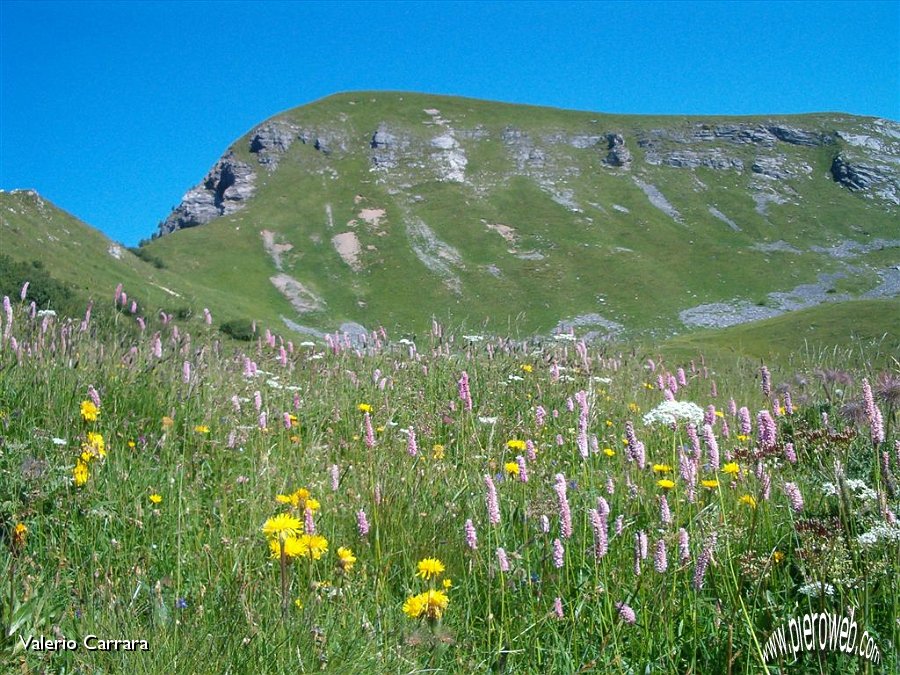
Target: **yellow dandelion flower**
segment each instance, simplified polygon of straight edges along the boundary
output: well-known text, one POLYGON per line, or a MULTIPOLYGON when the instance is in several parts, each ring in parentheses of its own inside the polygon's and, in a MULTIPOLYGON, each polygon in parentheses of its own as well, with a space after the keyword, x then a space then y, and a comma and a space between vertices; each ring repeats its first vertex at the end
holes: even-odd
POLYGON ((149 501, 155 505, 161 504, 162 500, 162 496, 158 494, 154 493, 149 496, 149 501))
POLYGON ((715 416, 720 418, 724 418, 724 412, 719 410, 716 410, 715 412, 715 416))
POLYGON ((755 498, 748 494, 746 494, 739 498, 739 502, 747 505, 752 508, 756 508, 757 502, 755 498))
POLYGON ((530 364, 522 364, 520 367, 521 370, 526 373, 532 373, 533 371, 533 366, 530 364))
POLYGON ((778 551, 777 550, 773 552, 772 556, 771 556, 773 561, 777 564, 782 562, 785 556, 784 552, 778 551))
POLYGON ((434 620, 440 619, 449 603, 449 597, 443 591, 437 590, 430 590, 425 593, 424 604, 424 610, 426 618, 434 620))
POLYGON ((523 451, 526 449, 526 445, 525 441, 518 439, 512 439, 507 441, 507 448, 514 450, 523 451))
POLYGON ((338 563, 342 570, 346 572, 350 572, 357 559, 350 548, 346 547, 338 547, 337 554, 339 559, 338 563))
POLYGON ((507 474, 511 476, 519 476, 519 467, 518 463, 514 462, 508 462, 504 464, 504 468, 507 474))
POLYGON ((603 453, 608 457, 614 457, 616 453, 615 452, 612 448, 607 447, 603 449, 603 453))
POLYGON ((730 475, 736 475, 740 472, 739 465, 735 462, 731 462, 724 465, 722 469, 723 473, 730 475))
POLYGON ((667 479, 661 479, 656 482, 658 486, 663 489, 672 489, 675 485, 674 481, 667 479))
POLYGON ((194 427, 194 431, 199 434, 209 434, 210 430, 209 426, 203 425, 197 425, 194 427))
POLYGON ((92 432, 87 432, 87 442, 82 446, 83 450, 86 450, 90 452, 96 457, 102 458, 106 456, 105 442, 103 437, 100 433, 92 432))
POLYGON ((282 513, 267 520, 262 528, 264 533, 267 537, 284 540, 289 537, 296 537, 302 530, 302 525, 299 519, 287 513, 282 513))
POLYGON ((658 473, 669 473, 672 469, 670 465, 664 464, 653 464, 653 472, 658 473))
POLYGON ((130 449, 134 449, 136 446, 136 445, 135 441, 131 440, 130 439, 127 443, 127 445, 130 449))
POLYGON ((278 503, 287 504, 292 504, 293 498, 292 500, 292 495, 277 494, 275 499, 278 503))
POLYGON ((421 616, 424 611, 426 604, 426 600, 420 595, 411 596, 403 603, 403 612, 410 618, 415 619, 421 616))
POLYGON ((447 578, 443 580, 442 585, 445 590, 447 590, 451 589, 452 585, 452 580, 449 578, 447 578))
POLYGON ((80 413, 84 421, 92 422, 98 420, 100 412, 99 408, 90 400, 83 400, 80 405, 80 413))
POLYGON ((445 571, 445 567, 441 561, 435 558, 427 558, 420 561, 417 566, 418 571, 415 575, 424 579, 429 580, 433 577, 437 578, 445 571))
POLYGON ((304 534, 299 537, 299 541, 301 548, 300 556, 311 558, 318 561, 328 549, 328 541, 324 536, 316 534, 304 534))
POLYGON ((434 444, 432 451, 432 458, 435 460, 442 460, 445 455, 445 450, 443 444, 434 444))
POLYGON ((13 529, 12 540, 12 545, 14 549, 24 548, 26 541, 28 530, 27 526, 22 523, 17 523, 13 529))
POLYGON ((307 498, 305 501, 304 508, 309 510, 313 512, 320 510, 320 502, 313 498, 307 498))
POLYGON ((739 442, 745 442, 749 440, 749 435, 739 434, 736 437, 739 442))
POLYGON ((89 471, 87 463, 79 459, 73 471, 73 479, 76 487, 81 487, 88 481, 89 475, 89 471))
POLYGON ((373 409, 371 405, 367 403, 361 403, 357 405, 358 412, 359 411, 364 413, 367 412, 371 413, 373 409))
POLYGON ((711 489, 718 487, 719 483, 717 479, 709 479, 705 480, 701 480, 701 486, 711 489))

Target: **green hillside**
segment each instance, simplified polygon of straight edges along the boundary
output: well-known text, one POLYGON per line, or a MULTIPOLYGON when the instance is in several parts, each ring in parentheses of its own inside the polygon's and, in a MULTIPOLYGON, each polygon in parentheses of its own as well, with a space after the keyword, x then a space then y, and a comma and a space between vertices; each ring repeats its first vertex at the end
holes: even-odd
MULTIPOLYGON (((900 124, 840 114, 714 118, 615 116, 418 94, 361 92, 338 95, 274 116, 238 139, 160 227, 160 235, 140 249, 144 261, 123 250, 113 257, 114 243, 28 192, 1 194, 3 249, 18 260, 46 260, 58 277, 93 293, 107 294, 119 281, 151 306, 210 308, 217 319, 255 319, 279 331, 320 332, 382 325, 395 334, 425 331, 432 316, 471 330, 525 336, 574 327, 589 338, 654 340, 727 327, 728 344, 763 318, 794 336, 809 316, 830 315, 835 306, 853 327, 874 305, 847 301, 888 301, 900 294, 900 177, 900 124)), ((698 344, 719 339, 702 332, 671 344, 698 344)), ((818 333, 824 339, 844 339, 851 334, 838 326, 818 333)), ((748 350, 757 351, 757 338, 745 337, 748 350)))

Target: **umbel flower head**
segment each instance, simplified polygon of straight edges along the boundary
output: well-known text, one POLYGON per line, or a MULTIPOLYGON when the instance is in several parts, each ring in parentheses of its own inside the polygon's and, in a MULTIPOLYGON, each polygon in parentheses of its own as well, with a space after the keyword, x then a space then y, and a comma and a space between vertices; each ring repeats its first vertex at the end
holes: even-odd
POLYGON ((417 566, 418 571, 417 571, 416 575, 429 581, 432 577, 437 578, 445 571, 445 567, 441 561, 435 558, 427 558, 420 561, 417 566))
POLYGON ((296 537, 302 530, 302 525, 299 519, 287 513, 283 513, 267 520, 264 524, 263 531, 266 536, 278 540, 285 540, 291 537, 296 537))
POLYGON ((449 603, 449 597, 442 590, 430 590, 410 597, 404 602, 403 611, 407 616, 413 619, 423 617, 429 620, 440 620, 449 603))

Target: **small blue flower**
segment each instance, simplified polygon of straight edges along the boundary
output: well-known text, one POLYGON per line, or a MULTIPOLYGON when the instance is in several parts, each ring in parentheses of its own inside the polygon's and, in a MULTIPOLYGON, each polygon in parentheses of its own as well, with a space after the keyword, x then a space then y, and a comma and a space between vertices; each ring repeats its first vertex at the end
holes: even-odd
POLYGON ((188 604, 185 598, 181 597, 176 600, 176 608, 179 609, 183 609, 187 608, 188 604))

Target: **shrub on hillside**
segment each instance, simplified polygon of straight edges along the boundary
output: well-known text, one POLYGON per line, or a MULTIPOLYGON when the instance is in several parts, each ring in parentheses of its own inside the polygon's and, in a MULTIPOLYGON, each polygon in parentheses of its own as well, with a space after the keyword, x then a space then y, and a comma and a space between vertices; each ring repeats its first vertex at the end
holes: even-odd
POLYGON ((251 341, 254 337, 254 332, 252 322, 246 319, 235 319, 223 323, 220 327, 221 331, 234 339, 244 341, 251 341))

